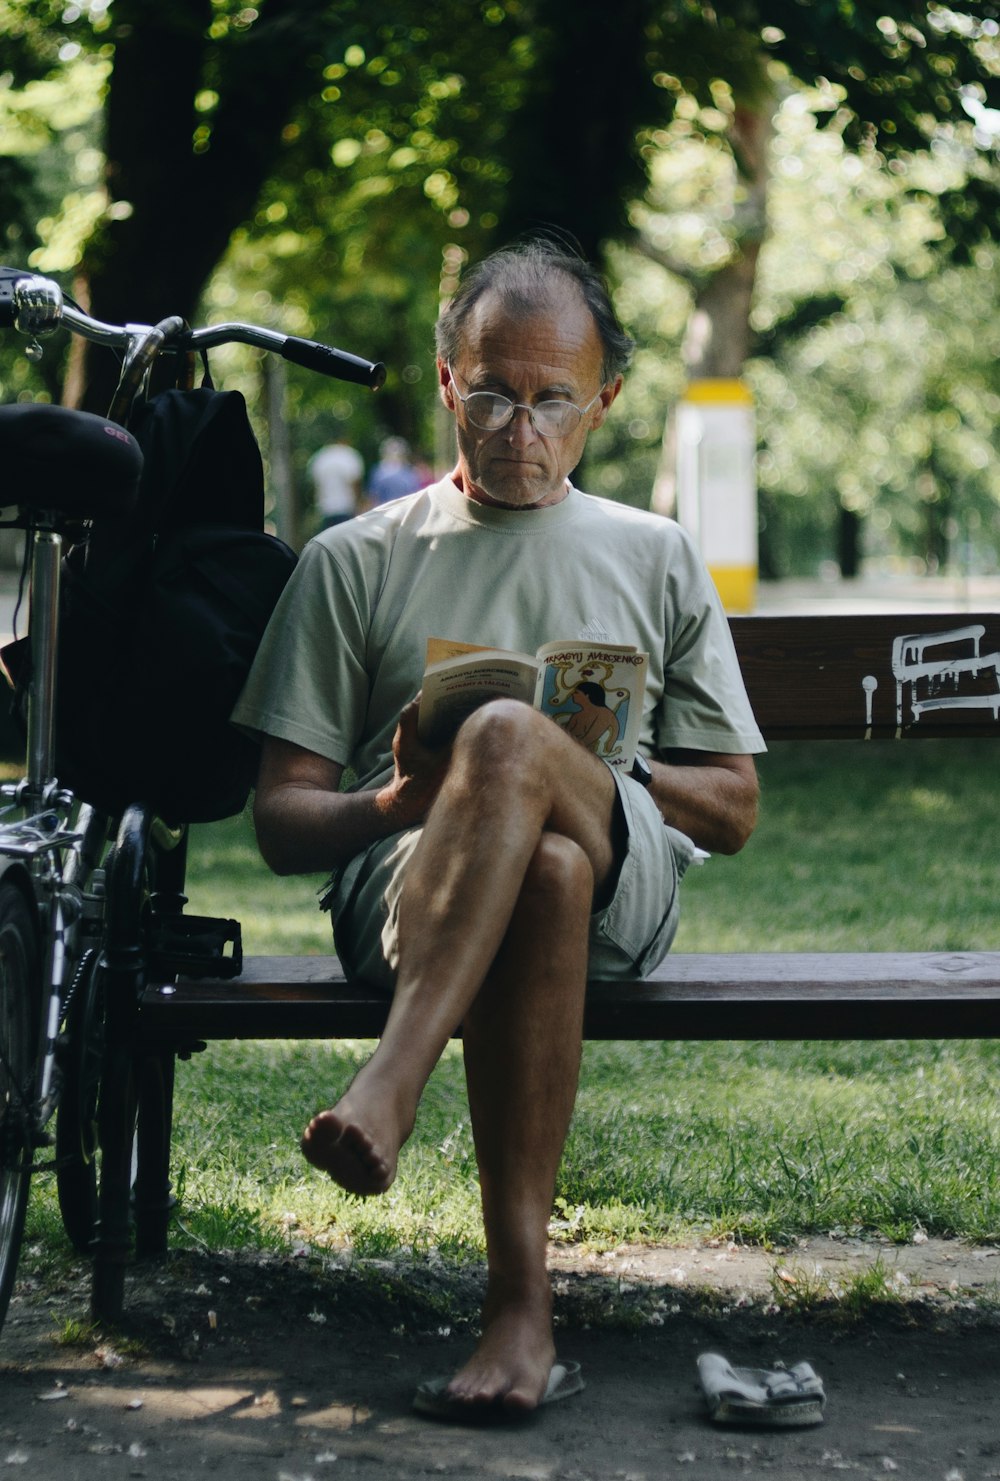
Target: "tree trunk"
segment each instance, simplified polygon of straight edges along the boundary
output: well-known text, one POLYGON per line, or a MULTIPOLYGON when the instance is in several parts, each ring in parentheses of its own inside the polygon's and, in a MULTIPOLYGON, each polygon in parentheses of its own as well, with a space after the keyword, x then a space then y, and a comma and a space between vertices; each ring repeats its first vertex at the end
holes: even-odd
MULTIPOLYGON (((249 28, 217 40, 207 34, 216 10, 210 0, 171 0, 170 5, 150 5, 147 0, 115 0, 112 16, 116 58, 106 108, 106 172, 111 204, 105 223, 88 245, 82 279, 91 314, 109 323, 155 323, 170 314, 192 319, 207 279, 226 250, 234 228, 253 214, 259 193, 281 150, 281 132, 296 102, 313 88, 320 17, 329 7, 320 0, 271 0, 249 28), (209 90, 219 98, 211 112, 199 112, 195 101, 209 90)), ((81 372, 73 378, 75 402, 103 413, 109 404, 116 376, 114 356, 87 346, 81 372)))
POLYGON ((501 244, 527 233, 545 231, 570 239, 589 260, 597 262, 606 241, 627 231, 625 203, 646 189, 646 171, 636 148, 636 130, 655 116, 661 104, 647 63, 649 0, 619 0, 611 7, 603 0, 535 0, 530 9, 530 30, 535 59, 528 93, 506 128, 504 153, 510 176, 506 200, 495 234, 501 244))
POLYGON ((273 508, 267 511, 275 532, 284 542, 296 550, 300 549, 301 510, 292 469, 291 447, 286 409, 286 392, 287 380, 285 362, 278 356, 266 355, 262 359, 263 401, 266 415, 267 437, 268 488, 273 498, 273 508))
POLYGON ((861 539, 864 520, 859 512, 838 504, 837 548, 840 571, 843 578, 853 580, 859 575, 861 563, 861 539))

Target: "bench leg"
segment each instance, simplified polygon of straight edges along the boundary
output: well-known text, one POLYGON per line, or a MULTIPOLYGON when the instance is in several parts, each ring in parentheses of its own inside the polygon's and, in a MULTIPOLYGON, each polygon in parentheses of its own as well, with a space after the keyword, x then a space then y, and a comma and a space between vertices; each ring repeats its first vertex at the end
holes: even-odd
POLYGON ((167 1252, 167 1231, 174 1202, 169 1175, 175 1059, 172 1053, 143 1056, 138 1067, 138 1118, 137 1147, 138 1157, 135 1190, 136 1254, 139 1258, 163 1258, 167 1252))

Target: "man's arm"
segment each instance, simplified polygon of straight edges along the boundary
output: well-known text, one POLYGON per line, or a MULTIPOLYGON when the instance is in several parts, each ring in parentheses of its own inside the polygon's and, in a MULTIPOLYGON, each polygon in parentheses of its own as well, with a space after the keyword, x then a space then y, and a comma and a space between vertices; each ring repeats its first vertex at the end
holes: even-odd
POLYGON ((259 848, 267 864, 278 874, 324 872, 337 868, 375 841, 423 821, 444 776, 449 750, 431 751, 419 744, 416 735, 417 700, 403 710, 393 745, 395 775, 380 789, 345 793, 338 790, 344 767, 293 743, 265 734, 255 795, 254 818, 259 848))
POLYGON ((650 761, 653 779, 650 790, 666 822, 688 835, 697 846, 716 853, 735 854, 746 843, 756 824, 759 790, 755 763, 751 755, 701 752, 692 750, 671 750, 664 761, 650 761))

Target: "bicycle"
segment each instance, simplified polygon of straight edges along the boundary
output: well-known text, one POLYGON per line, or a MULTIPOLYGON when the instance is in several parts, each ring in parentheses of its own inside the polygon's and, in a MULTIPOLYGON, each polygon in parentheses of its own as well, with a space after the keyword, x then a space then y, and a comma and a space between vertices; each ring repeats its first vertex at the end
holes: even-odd
MULTIPOLYGON (((101 323, 67 298, 52 279, 0 267, 0 328, 10 327, 30 338, 29 356, 40 357, 39 339, 62 328, 122 354, 121 375, 107 418, 42 403, 0 406, 0 466, 7 474, 0 510, 16 510, 0 527, 24 529, 32 666, 28 692, 25 775, 0 787, 0 1261, 0 1328, 13 1291, 33 1172, 54 1169, 63 1222, 73 1247, 88 1252, 100 1237, 110 1283, 122 1281, 130 1232, 105 1212, 119 1206, 122 1181, 132 1185, 132 1138, 170 1136, 158 1119, 156 1097, 139 1106, 123 1028, 154 961, 158 973, 239 971, 239 924, 183 916, 186 827, 173 819, 169 827, 138 798, 115 816, 77 798, 55 775, 61 576, 64 548, 85 538, 96 522, 125 513, 135 497, 142 465, 141 449, 126 428, 133 407, 160 356, 178 357, 188 382, 196 356, 225 343, 249 344, 326 375, 378 390, 385 378, 384 367, 324 344, 236 321, 193 330, 177 316, 154 325, 101 323), (98 1164, 105 1140, 118 1149, 115 1156, 98 1164)), ((133 1199, 166 1221, 172 1201, 169 1189, 142 1187, 141 1154, 133 1199)))

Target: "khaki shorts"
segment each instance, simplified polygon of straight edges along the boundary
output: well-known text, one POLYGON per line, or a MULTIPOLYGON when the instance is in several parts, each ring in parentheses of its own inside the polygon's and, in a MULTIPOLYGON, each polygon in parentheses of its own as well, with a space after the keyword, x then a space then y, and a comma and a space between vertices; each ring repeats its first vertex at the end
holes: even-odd
MULTIPOLYGON (((652 971, 669 951, 679 920, 679 884, 693 856, 694 846, 688 837, 665 823, 645 787, 614 770, 627 836, 627 847, 614 896, 607 906, 590 916, 589 976, 605 980, 626 979, 652 971)), ((336 949, 347 973, 392 992, 397 962, 399 902, 409 862, 423 832, 418 826, 377 843, 351 861, 335 878, 324 902, 331 910, 336 949)))

